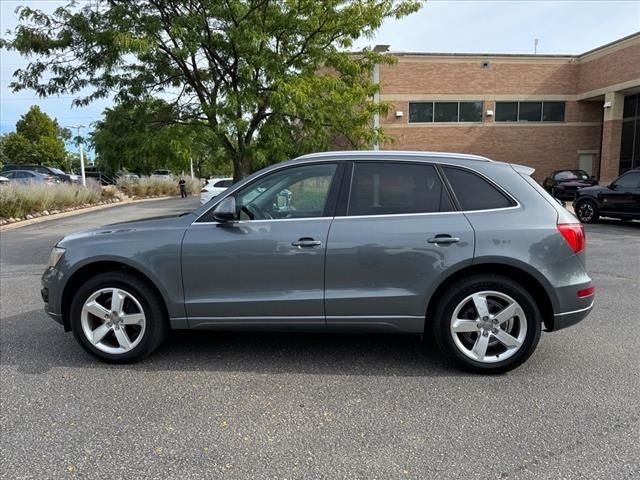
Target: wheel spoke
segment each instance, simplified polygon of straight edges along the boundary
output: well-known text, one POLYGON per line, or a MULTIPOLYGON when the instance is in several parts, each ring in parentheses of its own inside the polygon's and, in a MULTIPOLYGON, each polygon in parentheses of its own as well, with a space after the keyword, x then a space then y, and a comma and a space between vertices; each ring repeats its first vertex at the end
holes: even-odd
POLYGON ((109 312, 106 308, 99 304, 94 300, 87 303, 84 307, 88 312, 104 321, 109 316, 109 312))
POLYGON ((116 312, 120 314, 123 313, 123 309, 124 301, 126 297, 124 293, 117 289, 112 289, 111 307, 111 311, 116 312))
POLYGON ((521 346, 522 342, 505 331, 500 329, 498 329, 497 333, 494 334, 495 338, 502 343, 505 347, 510 348, 517 348, 521 346))
POLYGON ((477 312, 480 318, 489 317, 489 311, 486 296, 478 294, 474 294, 472 297, 473 302, 477 312))
POLYGON ((132 314, 126 314, 121 317, 122 324, 127 325, 140 325, 144 322, 145 318, 144 314, 142 313, 136 313, 132 314))
POLYGON ((483 361, 486 354, 487 349, 489 341, 489 337, 479 334, 473 347, 472 352, 475 356, 478 361, 483 361))
POLYGON ((110 331, 111 327, 109 327, 105 324, 99 325, 96 329, 91 332, 91 341, 94 345, 100 342, 106 335, 109 331, 110 331))
POLYGON ((454 321, 452 326, 452 330, 457 333, 470 332, 478 332, 478 325, 476 320, 460 319, 459 318, 454 321))
POLYGON ((115 328, 114 331, 117 340, 119 344, 123 349, 128 350, 131 348, 131 342, 124 328, 115 328))
POLYGON ((516 303, 512 303, 498 313, 495 317, 498 321, 499 325, 509 320, 519 313, 520 309, 516 303))

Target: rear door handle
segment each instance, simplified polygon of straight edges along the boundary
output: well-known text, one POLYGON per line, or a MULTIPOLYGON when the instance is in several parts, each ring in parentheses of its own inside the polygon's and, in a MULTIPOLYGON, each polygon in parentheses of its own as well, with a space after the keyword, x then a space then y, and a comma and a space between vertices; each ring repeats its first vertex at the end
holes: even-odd
POLYGON ((438 245, 438 244, 442 245, 453 244, 460 242, 460 237, 453 237, 447 234, 440 234, 426 240, 430 243, 438 245))
POLYGON ((314 240, 313 238, 308 237, 305 237, 301 238, 297 241, 292 242, 292 246, 298 247, 301 248, 309 247, 313 247, 321 245, 321 241, 314 240))

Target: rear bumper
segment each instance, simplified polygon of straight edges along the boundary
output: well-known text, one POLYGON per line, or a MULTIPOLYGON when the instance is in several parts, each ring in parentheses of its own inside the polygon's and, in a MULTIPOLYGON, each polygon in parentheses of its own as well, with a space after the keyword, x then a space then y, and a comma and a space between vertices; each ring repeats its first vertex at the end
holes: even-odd
POLYGON ((556 331, 565 328, 569 327, 576 324, 586 318, 592 310, 594 305, 595 300, 591 296, 591 303, 586 307, 577 310, 566 312, 558 313, 554 314, 553 325, 552 331, 556 331))

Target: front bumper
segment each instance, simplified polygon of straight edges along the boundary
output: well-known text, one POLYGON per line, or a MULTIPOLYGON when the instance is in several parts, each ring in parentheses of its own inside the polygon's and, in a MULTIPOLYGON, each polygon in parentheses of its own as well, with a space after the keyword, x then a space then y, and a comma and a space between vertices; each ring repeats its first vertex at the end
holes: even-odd
POLYGON ((49 266, 44 273, 41 280, 42 285, 41 292, 41 296, 44 303, 44 310, 46 314, 58 323, 65 327, 65 331, 69 331, 69 327, 64 320, 62 313, 62 307, 61 303, 62 297, 62 273, 56 269, 49 266))

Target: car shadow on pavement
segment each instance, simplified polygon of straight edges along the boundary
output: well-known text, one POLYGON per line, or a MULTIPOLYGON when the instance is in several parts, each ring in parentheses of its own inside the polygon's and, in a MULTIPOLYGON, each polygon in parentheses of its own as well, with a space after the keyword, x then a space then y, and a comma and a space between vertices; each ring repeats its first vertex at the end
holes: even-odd
POLYGON ((112 365, 100 362, 82 350, 71 333, 65 333, 40 310, 2 318, 0 341, 0 364, 14 366, 22 373, 37 374, 46 372, 53 368, 80 368, 123 369, 143 371, 182 371, 247 372, 274 374, 290 374, 400 376, 463 376, 467 375, 447 363, 431 340, 423 341, 416 335, 372 334, 287 333, 242 333, 203 331, 173 331, 163 346, 146 359, 136 364, 112 365))

